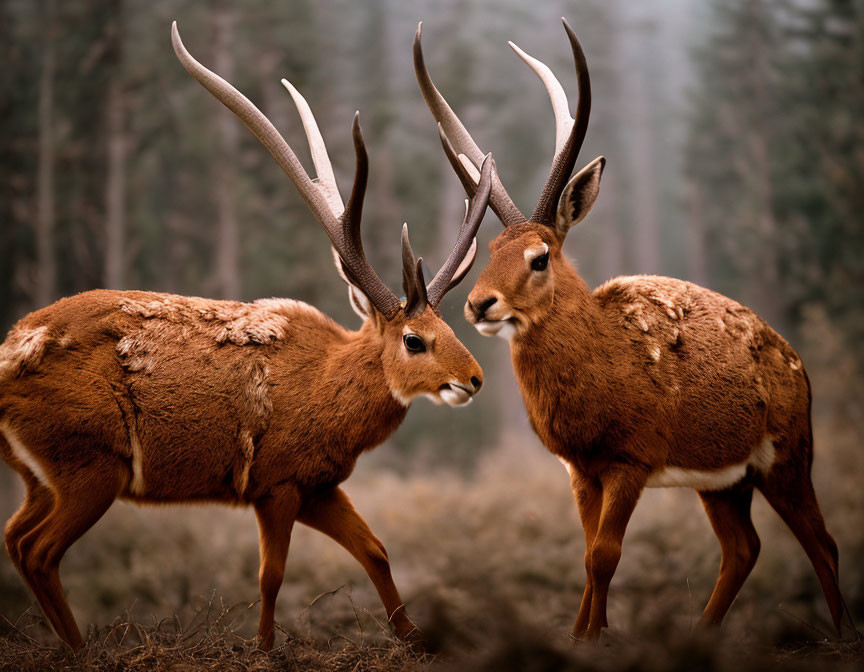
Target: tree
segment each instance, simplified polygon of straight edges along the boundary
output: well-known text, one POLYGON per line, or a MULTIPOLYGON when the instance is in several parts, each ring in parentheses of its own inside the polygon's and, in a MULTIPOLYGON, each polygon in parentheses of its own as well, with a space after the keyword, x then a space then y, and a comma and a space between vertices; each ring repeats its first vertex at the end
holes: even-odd
POLYGON ((38 108, 39 130, 38 169, 36 221, 37 265, 35 301, 38 306, 45 306, 52 302, 56 289, 56 265, 54 241, 55 215, 55 166, 54 121, 53 117, 54 97, 56 17, 54 0, 43 0, 42 13, 47 28, 43 31, 42 48, 42 59, 38 108))
POLYGON ((123 43, 124 37, 122 7, 122 0, 116 0, 112 3, 113 13, 106 27, 108 44, 107 57, 109 70, 106 103, 106 136, 107 154, 106 161, 104 281, 106 288, 122 289, 125 285, 126 249, 125 243, 126 235, 125 200, 126 180, 126 98, 123 74, 123 43))

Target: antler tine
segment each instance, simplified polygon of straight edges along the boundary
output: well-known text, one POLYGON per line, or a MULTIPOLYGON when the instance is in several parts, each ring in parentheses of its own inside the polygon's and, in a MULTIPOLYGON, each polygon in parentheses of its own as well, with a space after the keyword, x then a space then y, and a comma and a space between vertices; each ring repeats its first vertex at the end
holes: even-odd
POLYGON ((359 228, 368 172, 368 158, 359 125, 358 114, 354 117, 353 134, 357 164, 352 192, 347 210, 343 205, 323 140, 311 111, 305 100, 289 82, 282 80, 294 100, 304 126, 319 180, 318 185, 310 179, 291 148, 265 115, 232 85, 202 65, 183 46, 175 20, 172 24, 172 42, 176 54, 184 68, 246 125, 266 148, 291 179, 312 212, 326 232, 341 261, 341 269, 369 298, 378 311, 390 319, 400 308, 398 299, 383 283, 368 263, 363 252, 359 228))
POLYGON ((562 86, 549 67, 539 60, 532 57, 511 41, 507 42, 514 51, 538 76, 547 90, 553 109, 556 122, 555 156, 561 151, 571 131, 574 121, 570 115, 566 94, 562 86))
POLYGON ((308 176, 291 148, 265 115, 250 101, 233 86, 198 62, 186 49, 180 37, 175 20, 172 24, 171 36, 174 50, 183 67, 205 88, 237 116, 259 140, 288 175, 314 215, 330 234, 329 227, 335 225, 337 216, 332 210, 327 200, 308 176))
POLYGON ((567 109, 566 98, 560 85, 545 65, 545 72, 541 71, 530 62, 524 59, 541 78, 549 91, 556 117, 556 153, 549 176, 531 219, 544 224, 551 224, 554 220, 560 196, 572 171, 586 134, 591 105, 590 79, 584 53, 578 40, 566 20, 561 18, 570 42, 577 73, 578 93, 577 112, 565 142, 560 146, 561 121, 567 109))
POLYGON ((359 120, 359 112, 355 112, 352 124, 352 135, 356 160, 355 176, 349 200, 341 218, 340 244, 337 249, 343 261, 343 266, 352 277, 353 282, 362 289, 379 312, 388 319, 400 310, 400 302, 394 293, 383 283, 366 258, 363 248, 360 226, 368 175, 368 157, 359 120))
POLYGON ((422 259, 415 259, 413 251, 411 247, 406 223, 402 228, 401 242, 403 269, 403 286, 406 297, 404 311, 408 317, 412 317, 422 312, 425 308, 428 302, 426 286, 423 278, 422 265, 422 259))
POLYGON ((451 282, 459 269, 459 280, 468 271, 473 263, 474 254, 471 254, 467 269, 462 267, 463 262, 471 252, 472 248, 476 251, 476 235, 486 210, 491 191, 493 162, 491 154, 487 154, 481 166, 479 182, 475 194, 467 211, 452 251, 442 267, 434 277, 428 287, 429 302, 433 307, 437 307, 444 295, 458 283, 451 282))
POLYGON ((459 178, 466 192, 469 196, 473 197, 478 188, 479 172, 469 158, 463 154, 458 155, 446 134, 441 123, 437 123, 438 129, 439 137, 446 156, 454 171, 459 178))
MULTIPOLYGON (((413 44, 413 52, 415 72, 422 95, 434 117, 442 125, 445 132, 452 142, 457 152, 465 155, 476 167, 482 163, 484 155, 467 130, 434 84, 426 68, 422 51, 422 22, 419 22, 413 44)), ((491 194, 489 204, 505 226, 525 222, 525 218, 509 196, 498 176, 497 171, 493 171, 491 194)))
POLYGON ((344 207, 325 144, 313 114, 306 100, 288 80, 283 78, 280 83, 287 89, 293 100, 300 116, 307 139, 318 180, 318 188, 322 190, 331 209, 337 217, 342 214, 344 207))

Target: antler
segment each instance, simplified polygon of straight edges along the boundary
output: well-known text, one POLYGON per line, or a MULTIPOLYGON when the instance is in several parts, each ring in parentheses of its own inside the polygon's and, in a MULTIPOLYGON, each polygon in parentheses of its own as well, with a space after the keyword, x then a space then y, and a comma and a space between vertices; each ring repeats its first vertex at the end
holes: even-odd
POLYGON ((557 79, 549 68, 540 61, 528 55, 512 42, 508 43, 525 63, 536 73, 543 83, 550 97, 556 121, 556 148, 551 171, 531 218, 531 220, 550 225, 554 222, 559 199, 573 169, 587 131, 591 105, 590 79, 584 53, 578 39, 563 16, 562 21, 572 49, 577 74, 578 92, 576 119, 570 117, 566 94, 557 79))
MULTIPOLYGON (((420 88, 427 105, 460 155, 464 155, 476 166, 481 164, 484 159, 484 154, 434 84, 426 68, 421 46, 422 21, 418 25, 413 44, 413 53, 415 72, 420 88)), ((489 204, 505 226, 522 222, 526 219, 512 201, 497 175, 497 171, 493 171, 489 204)))
POLYGON ((491 194, 493 161, 490 154, 486 154, 481 166, 479 181, 476 186, 476 193, 472 199, 469 207, 466 200, 466 213, 452 252, 428 286, 429 304, 436 308, 445 294, 458 284, 473 264, 477 249, 476 234, 482 221, 491 194))
MULTIPOLYGON (((571 173, 586 133, 591 104, 590 81, 585 56, 580 44, 566 20, 561 18, 572 47, 577 74, 578 90, 577 114, 575 120, 570 117, 566 94, 550 69, 540 61, 531 57, 511 42, 509 44, 540 78, 549 93, 556 120, 556 148, 551 171, 531 218, 535 221, 548 225, 554 222, 559 198, 571 173)), ((479 175, 476 167, 483 153, 433 83, 425 67, 421 45, 421 22, 418 26, 414 41, 414 59, 415 71, 422 94, 439 125, 439 132, 447 156, 469 194, 475 193, 475 185, 479 175)), ((497 171, 493 171, 490 205, 505 226, 526 221, 505 191, 497 175, 497 171)))
POLYGON ((403 288, 406 296, 404 310, 408 317, 413 317, 423 312, 428 304, 427 290, 422 269, 422 257, 415 260, 415 256, 411 247, 406 222, 403 226, 401 238, 401 243, 403 267, 403 288))
POLYGON ((359 123, 359 113, 355 114, 352 131, 356 160, 355 178, 348 207, 344 208, 335 180, 327 151, 311 110, 303 97, 286 80, 282 80, 294 100, 302 120, 319 180, 317 184, 311 180, 288 144, 263 113, 232 85, 202 65, 189 54, 182 42, 175 21, 172 25, 172 41, 176 55, 185 69, 245 124, 259 140, 288 175, 311 211, 325 230, 341 260, 343 270, 366 295, 378 311, 389 319, 401 309, 400 301, 383 283, 365 258, 360 233, 360 222, 368 172, 368 158, 359 123))

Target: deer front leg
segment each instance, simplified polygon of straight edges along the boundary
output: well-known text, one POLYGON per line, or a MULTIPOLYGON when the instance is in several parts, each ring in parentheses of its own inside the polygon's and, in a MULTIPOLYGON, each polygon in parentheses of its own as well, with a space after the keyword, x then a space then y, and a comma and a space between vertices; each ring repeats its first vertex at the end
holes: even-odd
POLYGON ((389 622, 393 625, 397 637, 404 640, 418 641, 422 638, 420 631, 407 616, 404 606, 392 578, 388 556, 383 545, 353 506, 346 493, 337 486, 304 504, 298 518, 300 522, 329 536, 346 549, 362 566, 374 585, 385 608, 389 622))
POLYGON ((592 588, 589 623, 586 633, 588 639, 596 640, 599 636, 602 628, 607 626, 606 609, 609 586, 620 559, 623 539, 627 525, 638 500, 647 478, 647 472, 631 465, 614 465, 599 475, 602 486, 602 502, 598 528, 589 552, 589 569, 592 588))
POLYGON ((602 502, 602 490, 598 480, 584 476, 571 465, 567 465, 571 476, 571 486, 578 508, 586 539, 585 554, 586 582, 577 618, 573 628, 573 636, 578 639, 583 637, 589 625, 593 588, 593 583, 590 564, 592 547, 598 528, 602 502))
POLYGON ((282 583, 292 529, 300 507, 301 499, 297 489, 289 485, 282 485, 267 496, 255 502, 254 506, 259 527, 259 538, 261 561, 259 575, 261 594, 261 614, 258 633, 260 649, 267 651, 272 648, 274 640, 274 616, 276 599, 282 583))

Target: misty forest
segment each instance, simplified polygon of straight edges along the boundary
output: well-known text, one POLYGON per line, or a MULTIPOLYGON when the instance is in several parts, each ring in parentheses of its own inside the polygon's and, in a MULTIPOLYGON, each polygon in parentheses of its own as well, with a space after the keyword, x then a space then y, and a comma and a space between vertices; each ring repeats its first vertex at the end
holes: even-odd
MULTIPOLYGON (((419 19, 428 70, 484 151, 492 151, 502 180, 522 212, 529 212, 550 170, 556 127, 545 89, 506 44, 509 39, 553 69, 574 105, 577 91, 573 60, 560 19, 564 15, 580 39, 590 68, 594 107, 576 169, 602 154, 607 162, 596 207, 568 236, 565 252, 591 287, 619 275, 666 275, 692 281, 750 306, 800 353, 813 388, 814 484, 828 528, 839 546, 839 582, 852 620, 864 629, 864 65, 863 0, 533 0, 260 0, 195 3, 184 0, 0 0, 0 190, 0 331, 54 300, 95 288, 134 289, 222 299, 294 298, 310 303, 349 329, 361 327, 333 261, 330 242, 285 174, 247 129, 183 70, 171 47, 170 24, 176 19, 190 53, 236 86, 267 115, 313 174, 302 124, 280 78, 288 78, 309 102, 323 133, 344 196, 354 174, 351 121, 359 110, 371 166, 362 227, 365 253, 385 284, 401 293, 400 230, 404 221, 431 277, 451 251, 464 213, 464 190, 441 149, 436 125, 418 89, 410 53, 419 19)), ((383 608, 363 569, 335 542, 302 526, 295 527, 276 613, 276 650, 266 655, 253 646, 258 613, 258 535, 252 510, 214 505, 140 507, 119 501, 65 556, 62 581, 87 644, 76 660, 61 648, 7 554, 0 554, 0 670, 109 669, 509 670, 854 669, 864 655, 857 632, 837 640, 814 569, 788 528, 757 493, 752 508, 762 554, 718 633, 695 629, 720 568, 720 548, 695 492, 686 488, 646 489, 632 519, 609 596, 610 629, 596 646, 568 638, 585 582, 585 540, 567 475, 530 428, 505 341, 482 337, 463 317, 463 306, 502 226, 490 209, 479 231, 477 262, 463 283, 444 298, 440 314, 484 369, 484 388, 468 407, 455 409, 418 399, 389 441, 360 459, 345 489, 388 550, 396 585, 430 646, 420 655, 392 639, 383 608)), ((5 523, 25 496, 19 476, 4 464, 0 471, 0 517, 5 523)))

